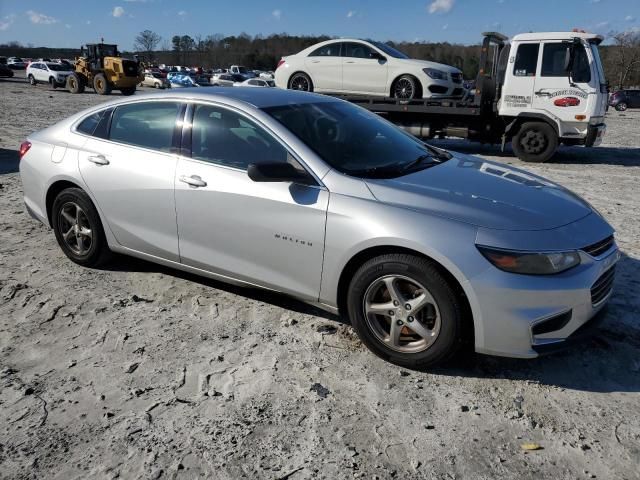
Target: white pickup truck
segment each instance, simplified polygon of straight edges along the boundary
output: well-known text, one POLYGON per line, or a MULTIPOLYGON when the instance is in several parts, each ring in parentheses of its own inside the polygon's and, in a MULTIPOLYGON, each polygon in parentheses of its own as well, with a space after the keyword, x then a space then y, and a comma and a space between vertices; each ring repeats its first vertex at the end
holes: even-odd
POLYGON ((436 100, 425 99, 402 101, 392 98, 338 95, 338 96, 384 116, 418 137, 425 138, 452 136, 487 143, 505 144, 511 142, 514 153, 522 160, 530 162, 544 162, 552 157, 559 144, 593 146, 600 144, 605 131, 604 116, 608 106, 608 89, 598 49, 602 36, 581 31, 564 32, 525 33, 514 36, 510 43, 503 34, 489 32, 484 34, 474 95, 471 100, 440 99, 436 100))

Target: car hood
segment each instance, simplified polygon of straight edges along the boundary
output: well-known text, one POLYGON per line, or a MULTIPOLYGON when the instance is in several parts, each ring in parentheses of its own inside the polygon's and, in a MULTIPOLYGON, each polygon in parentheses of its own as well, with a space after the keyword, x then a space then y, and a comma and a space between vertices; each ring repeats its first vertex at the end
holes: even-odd
POLYGON ((450 73, 461 73, 461 70, 452 66, 435 62, 423 60, 411 59, 395 59, 400 61, 404 64, 409 65, 413 67, 421 69, 426 68, 431 68, 439 70, 450 73))
POLYGON ((381 202, 408 208, 490 229, 511 230, 546 230, 569 224, 588 215, 593 211, 589 204, 568 190, 543 178, 510 166, 462 155, 456 155, 449 160, 439 165, 393 179, 365 179, 372 194, 381 202))

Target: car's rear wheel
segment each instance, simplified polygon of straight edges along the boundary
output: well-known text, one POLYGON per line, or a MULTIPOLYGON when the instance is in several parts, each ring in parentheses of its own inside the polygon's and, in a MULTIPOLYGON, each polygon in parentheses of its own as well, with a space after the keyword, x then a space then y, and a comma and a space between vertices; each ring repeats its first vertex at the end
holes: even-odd
POLYGON ((291 78, 289 82, 289 89, 309 92, 313 92, 313 84, 309 76, 302 72, 296 72, 291 78))
POLYGON ((50 77, 49 81, 49 85, 51 89, 56 89, 57 86, 56 83, 55 79, 52 77, 50 77))
POLYGON ((557 149, 559 138, 553 127, 544 122, 527 122, 522 125, 517 133, 512 139, 512 148, 517 157, 526 162, 539 163, 545 162, 551 158, 557 149))
POLYGON ((32 74, 29 74, 28 80, 29 80, 30 85, 35 86, 37 85, 37 82, 32 74))
POLYGON ((99 216, 95 207, 86 193, 78 188, 68 188, 59 193, 53 204, 51 216, 53 229, 58 243, 65 254, 75 263, 89 267, 95 267, 101 265, 110 257, 110 253, 99 216))
POLYGON ((403 75, 396 80, 393 85, 392 92, 393 97, 400 100, 411 100, 417 98, 419 94, 418 89, 418 84, 415 78, 410 75, 403 75))
POLYGON ((615 107, 616 110, 619 111, 626 111, 628 107, 627 103, 623 102, 619 102, 615 107))
POLYGON ((347 302, 349 316, 353 326, 364 344, 377 355, 398 365, 416 368, 432 366, 448 359, 457 351, 462 342, 462 307, 453 289, 433 264, 424 258, 405 254, 388 254, 371 259, 361 266, 354 275, 349 287, 347 302))

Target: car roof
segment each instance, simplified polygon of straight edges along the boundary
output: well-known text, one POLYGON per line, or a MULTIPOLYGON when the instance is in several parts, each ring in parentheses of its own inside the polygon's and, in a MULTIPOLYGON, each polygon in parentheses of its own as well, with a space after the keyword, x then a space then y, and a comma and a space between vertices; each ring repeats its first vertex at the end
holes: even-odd
MULTIPOLYGON (((202 87, 198 88, 180 89, 135 96, 139 99, 149 100, 154 99, 172 98, 211 101, 220 101, 228 103, 240 102, 260 109, 264 108, 287 105, 326 102, 337 102, 337 99, 319 94, 274 88, 268 89, 259 89, 248 87, 202 87)), ((113 101, 113 105, 133 102, 137 98, 131 98, 124 101, 113 101)))

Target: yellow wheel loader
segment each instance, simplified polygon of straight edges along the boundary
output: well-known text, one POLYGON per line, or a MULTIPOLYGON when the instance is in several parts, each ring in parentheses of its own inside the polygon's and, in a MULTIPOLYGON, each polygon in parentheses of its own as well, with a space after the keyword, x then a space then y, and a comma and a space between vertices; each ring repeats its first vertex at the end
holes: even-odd
POLYGON ((80 57, 76 58, 74 69, 74 73, 67 78, 67 89, 72 93, 83 93, 86 87, 93 88, 99 95, 109 95, 112 90, 120 90, 123 95, 131 95, 135 93, 137 85, 144 80, 144 76, 137 61, 123 58, 117 50, 117 45, 100 43, 98 44, 88 44, 82 48, 80 57))

